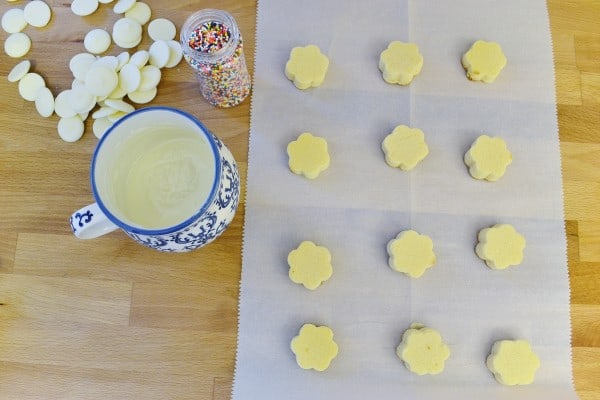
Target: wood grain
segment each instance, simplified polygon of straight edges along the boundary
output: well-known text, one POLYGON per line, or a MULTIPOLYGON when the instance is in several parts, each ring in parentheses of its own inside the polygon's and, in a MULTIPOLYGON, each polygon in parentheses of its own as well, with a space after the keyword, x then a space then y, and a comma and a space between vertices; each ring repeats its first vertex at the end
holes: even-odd
MULTIPOLYGON (((15 61, 2 54, 0 58, 0 393, 2 399, 229 399, 235 357, 238 301, 244 209, 240 209, 233 223, 220 239, 201 251, 178 255, 166 255, 140 247, 118 231, 92 242, 73 239, 67 221, 71 212, 92 201, 88 180, 90 158, 96 142, 88 120, 86 135, 77 143, 66 143, 57 138, 57 117, 39 118, 33 104, 20 99, 16 85, 5 80, 15 61)), ((573 365, 576 389, 583 400, 600 399, 600 23, 600 3, 596 0, 549 0, 554 49, 571 290, 573 365)), ((101 5, 96 15, 76 18, 70 11, 68 2, 47 0, 54 13, 52 23, 45 29, 26 28, 34 44, 29 56, 34 71, 43 75, 54 94, 69 87, 72 78, 66 62, 75 54, 84 51, 81 38, 94 26, 110 29, 117 17, 108 5, 101 5)), ((246 175, 249 121, 249 100, 230 110, 212 108, 200 96, 193 72, 183 63, 173 69, 164 71, 155 104, 174 105, 196 115, 228 145, 241 167, 242 177, 246 175)), ((221 0, 217 7, 230 11, 238 21, 245 39, 247 63, 252 70, 255 39, 255 0, 221 0)), ((156 0, 151 3, 154 17, 170 18, 180 27, 191 11, 216 6, 208 0, 156 0)), ((24 1, 0 3, 0 14, 12 7, 23 7, 24 1)), ((146 37, 140 46, 145 49, 150 44, 146 37)), ((119 49, 112 47, 108 52, 118 55, 119 49)))
POLYGON ((574 382, 581 400, 600 399, 600 259, 598 255, 600 207, 600 100, 598 93, 600 78, 600 26, 597 22, 600 17, 600 2, 592 0, 565 1, 559 0, 549 0, 548 4, 554 46, 559 127, 561 145, 565 211, 568 242, 568 254, 571 290, 571 309, 574 382))

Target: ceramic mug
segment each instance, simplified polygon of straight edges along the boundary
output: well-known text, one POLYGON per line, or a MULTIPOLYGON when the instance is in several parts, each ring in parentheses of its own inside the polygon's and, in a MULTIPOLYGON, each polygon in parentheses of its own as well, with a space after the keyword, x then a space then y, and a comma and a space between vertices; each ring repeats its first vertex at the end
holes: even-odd
POLYGON ((89 239, 100 236, 120 228, 131 238, 143 245, 164 252, 185 252, 201 247, 215 240, 226 228, 234 217, 239 202, 240 190, 240 180, 237 166, 231 153, 222 142, 194 117, 180 110, 166 107, 149 107, 134 111, 114 123, 99 141, 92 158, 90 176, 93 195, 96 202, 73 213, 70 219, 72 231, 78 238, 89 239))

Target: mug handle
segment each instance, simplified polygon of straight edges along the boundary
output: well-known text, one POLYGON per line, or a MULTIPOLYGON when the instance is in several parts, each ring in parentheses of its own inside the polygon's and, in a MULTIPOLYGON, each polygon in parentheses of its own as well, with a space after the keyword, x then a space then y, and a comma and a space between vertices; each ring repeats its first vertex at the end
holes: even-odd
POLYGON ((75 236, 81 239, 90 239, 98 237, 118 229, 118 226, 112 223, 100 209, 96 202, 80 209, 71 215, 70 220, 70 226, 75 236))

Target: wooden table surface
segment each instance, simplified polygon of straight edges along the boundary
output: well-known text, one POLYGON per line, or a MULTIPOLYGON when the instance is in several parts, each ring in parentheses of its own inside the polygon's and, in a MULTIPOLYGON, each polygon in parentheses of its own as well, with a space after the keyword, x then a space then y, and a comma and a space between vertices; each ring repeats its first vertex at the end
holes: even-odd
MULTIPOLYGON (((67 221, 71 212, 92 201, 88 179, 90 158, 97 141, 91 131, 91 119, 87 121, 85 137, 75 143, 65 143, 57 137, 57 115, 44 119, 38 115, 33 104, 19 98, 17 86, 5 78, 17 61, 0 54, 0 399, 229 399, 236 349, 238 284, 240 279, 243 206, 224 236, 202 250, 185 254, 163 254, 140 246, 118 231, 90 242, 73 238, 67 221)), ((560 137, 562 153, 566 227, 571 290, 573 366, 576 387, 581 399, 600 399, 600 0, 549 0, 549 6, 554 44, 560 137)), ((55 95, 69 87, 72 80, 67 61, 83 50, 83 36, 95 26, 110 30, 118 16, 104 3, 92 17, 78 17, 70 12, 69 2, 46 0, 53 10, 53 19, 46 29, 26 28, 34 44, 27 57, 55 95)), ((179 107, 197 116, 227 144, 238 162, 245 183, 249 122, 249 100, 230 110, 212 108, 201 97, 191 69, 183 61, 177 68, 164 70, 155 104, 179 107)), ((247 61, 252 71, 255 36, 255 0, 220 0, 217 7, 230 11, 238 21, 245 40, 247 61)), ((209 0, 150 0, 154 17, 170 18, 179 28, 191 12, 216 5, 209 0)), ((23 7, 26 1, 1 2, 0 14, 13 7, 23 7)), ((146 34, 140 48, 148 48, 149 40, 146 34)), ((113 46, 108 54, 121 52, 113 46)), ((8 35, 2 31, 0 35, 3 42, 8 35)))

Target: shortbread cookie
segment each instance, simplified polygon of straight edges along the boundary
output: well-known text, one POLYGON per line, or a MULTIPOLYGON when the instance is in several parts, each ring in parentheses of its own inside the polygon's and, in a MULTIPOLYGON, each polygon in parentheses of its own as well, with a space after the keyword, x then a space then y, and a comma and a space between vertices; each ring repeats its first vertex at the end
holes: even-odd
POLYGON ((285 74, 288 79, 291 80, 298 89, 306 89, 310 87, 318 87, 323 83, 329 64, 329 60, 320 50, 316 45, 309 45, 305 47, 295 47, 291 50, 290 57, 285 66, 285 74))
POLYGON ((487 266, 492 269, 501 270, 511 266, 519 265, 523 259, 523 253, 526 243, 525 238, 519 233, 515 229, 512 225, 506 224, 498 224, 488 228, 482 229, 478 235, 478 243, 476 247, 476 253, 480 259, 484 260, 487 266))
POLYGON ((420 73, 423 65, 423 58, 417 45, 413 43, 406 43, 399 41, 392 41, 384 51, 380 54, 379 67, 385 81, 392 84, 406 85, 410 84, 414 77, 420 73))
POLYGON ((407 171, 412 169, 428 155, 429 150, 424 138, 424 134, 420 129, 410 128, 404 125, 399 125, 382 141, 382 150, 384 151, 386 163, 392 167, 400 168, 407 171))
POLYGON ((328 168, 330 163, 330 157, 328 151, 327 141, 323 138, 312 135, 311 133, 306 132, 299 135, 297 140, 290 142, 287 147, 287 151, 289 158, 289 169, 296 174, 303 175, 310 179, 315 179, 322 172, 328 168))
POLYGON ((443 341, 439 332, 433 329, 425 327, 419 324, 412 324, 410 328, 403 333, 402 340, 396 350, 396 354, 410 371, 418 375, 422 375, 429 374, 433 375, 441 373, 445 365, 445 361, 450 357, 450 349, 443 341))
POLYGON ((485 135, 480 135, 474 142, 464 156, 464 162, 469 168, 469 172, 472 177, 476 179, 491 181, 497 181, 503 176, 508 166, 512 161, 512 154, 508 149, 504 140, 499 137, 492 137, 485 135))
POLYGON ((413 230, 408 230, 399 233, 396 237, 388 242, 387 247, 387 251, 389 256, 388 263, 393 270, 404 273, 413 278, 419 278, 426 270, 434 265, 436 261, 436 257, 433 248, 433 242, 428 236, 420 234, 413 230))
POLYGON ((314 290, 331 277, 333 271, 331 263, 331 255, 328 249, 322 246, 318 246, 311 241, 303 241, 296 249, 291 251, 288 255, 287 261, 289 266, 289 277, 294 283, 301 284, 308 289, 314 290))
POLYGON ((328 326, 316 326, 312 324, 304 324, 300 330, 298 336, 294 337, 291 342, 291 349, 296 356, 296 360, 299 366, 304 369, 313 369, 317 371, 323 371, 328 368, 331 362, 338 355, 338 347, 336 343, 333 339, 333 332, 328 326))
POLYGON ((487 358, 486 363, 489 370, 493 373, 496 380, 500 383, 506 385, 527 385, 533 383, 537 369, 540 367, 540 361, 537 355, 533 351, 529 343, 524 340, 502 340, 494 343, 491 352, 487 358))
POLYGON ((471 47, 462 57, 462 64, 466 71, 468 79, 475 81, 480 81, 488 83, 494 82, 497 77, 507 63, 507 59, 503 53, 501 46, 497 43, 478 40, 471 47))

